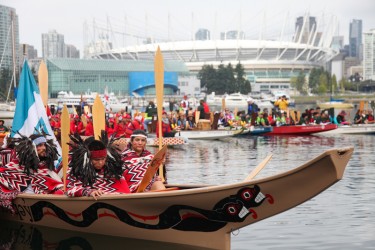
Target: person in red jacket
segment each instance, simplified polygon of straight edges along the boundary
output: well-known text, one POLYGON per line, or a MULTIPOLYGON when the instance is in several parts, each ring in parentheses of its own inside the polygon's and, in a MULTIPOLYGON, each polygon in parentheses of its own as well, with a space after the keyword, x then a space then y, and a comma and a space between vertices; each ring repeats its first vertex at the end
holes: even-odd
POLYGON ((134 130, 144 130, 143 122, 143 118, 141 114, 136 114, 136 115, 133 121, 130 122, 127 127, 125 133, 125 137, 128 138, 132 135, 134 130))
POLYGON ((109 137, 116 132, 117 132, 117 125, 115 121, 115 119, 111 118, 110 118, 107 123, 106 128, 106 129, 108 136, 109 137))
MULTIPOLYGON (((164 112, 162 114, 162 123, 161 121, 162 127, 162 137, 174 137, 176 132, 171 130, 170 122, 167 116, 167 114, 168 113, 164 112)), ((159 136, 159 123, 157 120, 156 129, 156 134, 158 138, 159 136)))
POLYGON ((94 132, 92 119, 90 118, 92 118, 91 115, 87 115, 87 124, 86 126, 84 135, 87 136, 94 136, 94 132))

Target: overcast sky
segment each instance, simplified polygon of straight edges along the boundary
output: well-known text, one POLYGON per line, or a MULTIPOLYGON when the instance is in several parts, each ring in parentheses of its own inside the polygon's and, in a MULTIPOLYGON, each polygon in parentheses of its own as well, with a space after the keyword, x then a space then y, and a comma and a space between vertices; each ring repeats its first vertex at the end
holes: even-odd
MULTIPOLYGON (((234 30, 243 30, 248 38, 258 39, 261 34, 272 39, 278 39, 284 26, 284 37, 291 37, 296 17, 303 15, 307 12, 318 19, 318 29, 339 27, 335 35, 344 35, 346 44, 348 40, 349 24, 352 19, 362 19, 364 33, 375 27, 375 0, 239 0, 191 0, 187 1, 177 0, 101 0, 97 1, 91 0, 1 0, 0 4, 15 8, 19 18, 20 34, 20 42, 32 45, 38 50, 38 55, 41 56, 41 34, 53 30, 64 35, 65 43, 75 45, 83 55, 84 33, 84 22, 88 24, 86 40, 89 41, 93 36, 94 31, 93 24, 114 31, 115 46, 134 45, 134 40, 141 40, 145 37, 152 37, 157 40, 169 39, 176 40, 189 40, 198 28, 208 28, 211 32, 211 37, 218 38, 219 31, 234 30), (339 25, 333 25, 336 19, 339 25)), ((100 31, 96 29, 96 35, 100 31)))

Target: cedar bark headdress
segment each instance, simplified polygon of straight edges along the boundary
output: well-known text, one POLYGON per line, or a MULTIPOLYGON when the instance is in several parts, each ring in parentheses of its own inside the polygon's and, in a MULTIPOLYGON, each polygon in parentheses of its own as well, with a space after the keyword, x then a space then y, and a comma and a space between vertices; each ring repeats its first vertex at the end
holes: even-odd
POLYGON ((70 173, 75 177, 82 182, 84 186, 92 186, 96 178, 96 171, 92 164, 91 159, 96 158, 102 158, 106 157, 106 162, 104 168, 104 177, 109 178, 114 178, 119 179, 122 174, 122 162, 118 147, 114 142, 121 138, 114 138, 114 134, 108 140, 107 132, 103 130, 101 132, 100 140, 95 140, 94 137, 89 137, 84 142, 79 134, 70 135, 71 143, 67 143, 71 147, 70 154, 70 158, 69 167, 71 168, 70 173))
POLYGON ((40 132, 35 129, 35 134, 33 134, 28 137, 18 132, 16 133, 21 137, 8 138, 8 146, 15 149, 20 165, 24 166, 24 172, 30 176, 31 170, 36 171, 38 170, 38 166, 41 161, 45 162, 49 170, 55 170, 54 163, 58 158, 59 154, 55 145, 53 139, 46 139, 47 134, 44 131, 40 132), (41 143, 45 143, 46 149, 46 156, 42 158, 38 156, 36 147, 41 143))

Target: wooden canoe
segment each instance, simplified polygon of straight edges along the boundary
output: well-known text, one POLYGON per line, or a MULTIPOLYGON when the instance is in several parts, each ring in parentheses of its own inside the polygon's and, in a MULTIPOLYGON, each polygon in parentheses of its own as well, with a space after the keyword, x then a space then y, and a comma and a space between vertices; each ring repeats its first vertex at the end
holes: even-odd
POLYGON ((187 131, 183 130, 185 131, 180 131, 179 136, 180 136, 189 140, 215 140, 227 138, 232 137, 242 132, 240 131, 242 130, 197 130, 187 131))
POLYGON ((375 124, 353 124, 351 125, 339 125, 337 129, 332 130, 319 133, 317 134, 320 135, 326 135, 345 134, 375 134, 375 124))
POLYGON ((337 125, 335 124, 313 124, 309 125, 300 125, 280 126, 274 126, 272 127, 272 131, 268 132, 263 135, 306 135, 327 131, 337 129, 337 125))
POLYGON ((71 198, 61 195, 43 195, 21 194, 15 199, 14 204, 16 215, 12 215, 5 209, 0 210, 0 219, 16 221, 31 224, 83 232, 156 241, 216 249, 230 249, 230 242, 231 232, 285 211, 302 203, 317 195, 341 179, 353 152, 353 148, 330 149, 297 168, 280 174, 269 177, 216 186, 198 185, 176 185, 180 190, 113 195, 106 195, 99 197, 97 201, 90 197, 71 198))

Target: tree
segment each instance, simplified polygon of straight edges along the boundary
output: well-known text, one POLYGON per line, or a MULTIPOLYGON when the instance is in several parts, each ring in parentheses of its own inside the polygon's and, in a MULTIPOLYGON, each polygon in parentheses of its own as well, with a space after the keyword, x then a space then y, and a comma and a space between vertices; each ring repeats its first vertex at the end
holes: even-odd
POLYGON ((217 76, 216 70, 214 69, 213 65, 204 65, 200 71, 198 73, 197 77, 200 81, 201 84, 201 88, 206 88, 208 93, 212 92, 215 85, 215 83, 217 76))
POLYGON ((301 71, 300 71, 298 76, 296 77, 292 77, 291 80, 291 86, 298 90, 301 94, 306 95, 307 93, 307 89, 305 87, 306 82, 305 81, 305 74, 301 71))
POLYGON ((327 90, 328 83, 328 79, 326 74, 324 73, 322 73, 319 78, 319 85, 316 91, 320 95, 326 94, 328 89, 327 90))
POLYGON ((245 79, 245 72, 243 67, 239 62, 234 69, 230 62, 227 66, 220 64, 216 70, 212 65, 204 65, 198 73, 197 77, 201 82, 201 88, 207 88, 207 93, 214 92, 220 95, 225 93, 230 94, 236 92, 247 93, 251 92, 251 87, 249 81, 245 79))
POLYGON ((234 92, 240 92, 246 94, 250 93, 251 91, 251 86, 249 81, 245 79, 245 71, 242 65, 243 64, 238 63, 236 66, 234 71, 236 79, 236 86, 239 88, 234 92))

